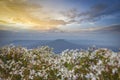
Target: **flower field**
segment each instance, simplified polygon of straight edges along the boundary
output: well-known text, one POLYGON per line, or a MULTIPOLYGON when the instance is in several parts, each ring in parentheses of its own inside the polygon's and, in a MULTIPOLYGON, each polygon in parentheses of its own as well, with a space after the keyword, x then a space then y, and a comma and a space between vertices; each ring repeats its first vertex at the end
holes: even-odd
POLYGON ((59 54, 55 54, 52 50, 52 49, 46 46, 34 49, 29 50, 25 48, 21 47, 9 46, 4 47, 0 48, 0 80, 120 80, 120 52, 114 52, 108 49, 104 48, 95 49, 81 50, 75 49, 77 50, 66 50, 59 54))

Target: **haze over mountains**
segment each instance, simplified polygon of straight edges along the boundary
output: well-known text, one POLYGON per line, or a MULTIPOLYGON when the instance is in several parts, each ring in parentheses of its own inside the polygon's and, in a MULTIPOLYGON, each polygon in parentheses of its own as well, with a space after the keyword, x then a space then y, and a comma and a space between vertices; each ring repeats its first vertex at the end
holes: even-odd
POLYGON ((16 40, 10 43, 17 46, 22 45, 20 46, 26 47, 30 49, 35 48, 42 46, 48 46, 54 49, 54 52, 58 53, 66 49, 76 49, 85 48, 85 45, 79 45, 68 41, 63 39, 59 39, 55 40, 16 40))
POLYGON ((96 45, 98 47, 104 47, 109 48, 113 50, 118 51, 118 50, 120 47, 120 25, 114 25, 112 26, 101 28, 97 30, 90 32, 80 33, 76 35, 74 35, 74 33, 70 35, 70 33, 64 33, 64 36, 59 36, 63 33, 56 33, 57 37, 53 35, 53 32, 47 34, 43 33, 39 33, 35 32, 34 33, 30 32, 26 33, 28 32, 13 32, 4 30, 0 30, 0 45, 1 47, 5 45, 11 44, 11 43, 18 46, 18 45, 29 48, 29 49, 31 48, 35 48, 39 46, 46 46, 53 47, 55 52, 60 52, 66 49, 79 49, 81 48, 86 49, 91 46, 96 45), (64 39, 61 39, 62 38, 64 39))
POLYGON ((88 47, 93 47, 91 46, 96 45, 97 48, 107 48, 111 49, 115 51, 119 51, 118 50, 120 46, 115 44, 116 45, 111 45, 108 43, 99 41, 91 40, 68 40, 62 39, 59 39, 55 40, 16 40, 8 43, 8 44, 12 44, 16 46, 20 46, 25 47, 29 49, 38 48, 36 47, 44 46, 48 46, 54 49, 53 51, 56 53, 59 53, 63 51, 63 50, 70 49, 88 49, 88 47))

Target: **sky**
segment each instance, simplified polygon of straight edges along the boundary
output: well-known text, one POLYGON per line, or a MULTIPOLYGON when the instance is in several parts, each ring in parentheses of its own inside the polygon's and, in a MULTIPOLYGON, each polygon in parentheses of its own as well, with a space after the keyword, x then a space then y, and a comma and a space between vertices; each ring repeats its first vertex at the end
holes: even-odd
POLYGON ((32 38, 39 39, 61 38, 65 38, 72 39, 75 37, 85 37, 98 36, 99 32, 105 37, 103 34, 104 33, 108 32, 110 33, 104 34, 108 36, 106 37, 112 36, 113 39, 115 36, 120 34, 119 31, 120 33, 120 0, 0 0, 0 36, 2 40, 3 36, 5 38, 9 37, 14 38, 18 37, 22 39, 23 38, 34 39, 32 38), (112 34, 114 31, 115 35, 112 34))

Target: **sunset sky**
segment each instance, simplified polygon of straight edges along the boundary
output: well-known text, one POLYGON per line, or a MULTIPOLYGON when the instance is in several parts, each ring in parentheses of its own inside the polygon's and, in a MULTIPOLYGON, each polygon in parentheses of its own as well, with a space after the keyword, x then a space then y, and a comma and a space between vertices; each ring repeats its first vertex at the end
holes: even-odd
POLYGON ((118 24, 120 23, 120 1, 118 0, 77 0, 0 0, 0 25, 1 25, 0 29, 3 30, 44 30, 52 30, 57 29, 67 31, 76 31, 80 30, 80 31, 85 29, 86 30, 93 30, 97 29, 101 27, 113 25, 118 24))
POLYGON ((57 36, 56 33, 59 33, 59 35, 64 36, 63 32, 64 33, 67 34, 67 33, 71 34, 80 35, 77 33, 82 32, 91 32, 99 30, 110 29, 107 27, 113 26, 111 27, 116 26, 120 27, 120 0, 0 0, 0 25, 1 37, 9 32, 18 32, 22 33, 25 32, 30 32, 31 34, 35 32, 44 33, 48 33, 48 34, 52 32, 53 34, 51 35, 57 36), (4 34, 3 32, 4 30, 4 34))

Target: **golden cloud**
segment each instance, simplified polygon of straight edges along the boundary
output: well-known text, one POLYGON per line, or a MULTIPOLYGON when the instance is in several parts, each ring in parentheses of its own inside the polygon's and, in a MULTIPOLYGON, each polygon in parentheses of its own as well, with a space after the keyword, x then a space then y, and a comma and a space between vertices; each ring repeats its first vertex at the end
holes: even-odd
MULTIPOLYGON (((41 16, 45 16, 46 15, 47 17, 49 14, 48 12, 48 15, 46 14, 41 14, 39 18, 35 17, 36 16, 30 13, 32 13, 31 9, 36 10, 36 12, 39 12, 43 10, 41 10, 37 11, 37 8, 41 8, 42 7, 38 5, 34 5, 33 3, 28 2, 28 0, 0 0, 0 25, 4 25, 9 26, 12 28, 14 28, 11 26, 13 26, 19 29, 25 28, 26 29, 34 29, 35 31, 35 29, 39 30, 37 29, 42 30, 46 30, 57 27, 59 25, 64 25, 68 23, 63 20, 47 19, 40 19, 41 16)), ((3 30, 3 27, 0 27, 0 29, 2 28, 3 30)), ((4 26, 4 28, 8 28, 6 27, 4 26)))

